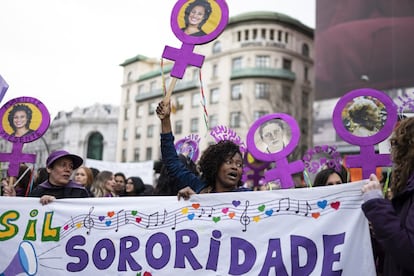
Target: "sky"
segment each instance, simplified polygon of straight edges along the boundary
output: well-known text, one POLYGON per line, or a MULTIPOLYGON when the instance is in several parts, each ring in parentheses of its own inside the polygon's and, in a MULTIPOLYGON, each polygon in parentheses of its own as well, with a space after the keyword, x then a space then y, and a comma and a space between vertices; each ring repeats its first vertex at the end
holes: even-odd
MULTIPOLYGON (((0 21, 0 74, 10 87, 1 103, 1 106, 11 99, 26 96, 37 98, 47 107, 52 119, 60 111, 70 111, 77 107, 86 107, 97 103, 119 105, 121 101, 121 89, 123 69, 119 64, 138 54, 154 58, 160 58, 166 45, 178 48, 182 45, 171 30, 170 19, 172 10, 177 1, 106 0, 1 0, 0 8, 1 12, 0 21)), ((246 12, 255 11, 272 11, 282 13, 297 19, 309 27, 315 28, 315 0, 226 0, 230 17, 246 12)))

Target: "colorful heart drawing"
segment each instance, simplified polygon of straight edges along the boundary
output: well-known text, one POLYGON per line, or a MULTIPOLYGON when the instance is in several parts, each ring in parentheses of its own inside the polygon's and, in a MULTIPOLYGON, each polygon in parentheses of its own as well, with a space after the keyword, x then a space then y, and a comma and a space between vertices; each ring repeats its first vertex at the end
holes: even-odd
POLYGON ((261 213, 262 212, 265 210, 265 205, 263 204, 259 206, 258 209, 261 213))
POLYGON ((317 206, 321 208, 321 209, 325 209, 327 205, 327 200, 321 200, 323 201, 318 201, 317 204, 317 206))
POLYGON ((113 223, 109 220, 108 220, 105 222, 106 226, 109 226, 113 223))
POLYGON ((146 271, 146 273, 145 271, 143 276, 152 276, 152 274, 151 273, 146 271))
POLYGON ((138 212, 136 210, 132 210, 131 213, 133 216, 137 215, 138 212))
POLYGON ((319 218, 320 214, 319 212, 314 212, 316 213, 312 213, 312 217, 316 219, 319 218))
POLYGON ((195 214, 193 213, 189 214, 188 213, 187 217, 189 220, 193 220, 195 216, 195 214))
POLYGON ((137 276, 141 276, 141 272, 139 272, 135 275, 137 276))
POLYGON ((213 217, 213 219, 212 220, 216 223, 220 221, 222 219, 219 217, 213 217))
POLYGON ((265 214, 268 216, 271 216, 273 213, 273 209, 268 209, 270 210, 266 210, 265 214))
POLYGON ((234 207, 237 207, 242 203, 238 200, 233 200, 232 203, 234 207))
POLYGON ((116 214, 115 213, 114 211, 110 211, 107 213, 108 217, 112 217, 116 214))
POLYGON ((192 206, 194 209, 198 209, 200 206, 201 205, 197 203, 193 203, 192 206))
POLYGON ((186 207, 181 210, 182 214, 186 215, 188 212, 188 208, 186 207))
POLYGON ((64 228, 64 230, 68 230, 69 226, 70 225, 66 225, 62 228, 64 228))
POLYGON ((333 209, 338 210, 340 205, 340 202, 336 201, 338 202, 332 202, 330 205, 333 209))
POLYGON ((76 228, 78 228, 78 229, 82 227, 82 222, 81 224, 80 222, 76 224, 76 228))
POLYGON ((227 213, 229 210, 229 208, 224 208, 221 210, 223 214, 227 214, 227 213))
POLYGON ((231 212, 227 215, 232 219, 235 217, 235 213, 233 212, 231 212))
POLYGON ((260 220, 260 216, 254 216, 253 219, 254 222, 259 222, 260 220))
POLYGON ((136 219, 135 217, 135 221, 138 223, 139 223, 143 220, 142 219, 141 217, 137 217, 136 219))
POLYGON ((106 218, 104 216, 100 216, 98 217, 99 221, 103 222, 102 221, 106 218))

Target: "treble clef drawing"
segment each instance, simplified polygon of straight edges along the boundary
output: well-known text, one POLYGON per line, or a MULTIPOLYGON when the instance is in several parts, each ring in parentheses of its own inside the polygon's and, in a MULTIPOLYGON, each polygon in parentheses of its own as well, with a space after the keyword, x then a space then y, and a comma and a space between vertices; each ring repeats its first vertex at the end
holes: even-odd
POLYGON ((244 232, 248 231, 247 230, 247 226, 250 222, 250 218, 247 214, 247 210, 249 205, 249 201, 247 200, 245 204, 245 208, 240 218, 240 222, 244 227, 245 228, 241 230, 244 232))
POLYGON ((89 236, 90 232, 94 225, 94 221, 91 215, 94 209, 93 205, 90 209, 88 214, 84 219, 83 223, 85 228, 88 229, 87 232, 87 233, 89 236))

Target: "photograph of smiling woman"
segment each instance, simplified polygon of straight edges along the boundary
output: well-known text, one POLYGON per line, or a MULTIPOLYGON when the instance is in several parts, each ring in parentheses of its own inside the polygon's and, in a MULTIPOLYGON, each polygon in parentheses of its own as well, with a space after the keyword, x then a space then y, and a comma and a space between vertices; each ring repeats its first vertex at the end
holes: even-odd
POLYGON ((206 23, 209 18, 212 11, 211 5, 208 1, 204 0, 196 0, 190 3, 185 10, 184 17, 185 27, 181 29, 185 33, 192 36, 203 36, 207 34, 202 30, 203 25, 206 23))
POLYGON ((24 104, 16 104, 9 113, 8 116, 8 121, 10 125, 10 126, 13 130, 12 136, 18 137, 22 137, 26 135, 30 134, 34 132, 34 130, 30 129, 30 125, 32 120, 32 113, 33 113, 29 106, 28 106, 24 104))

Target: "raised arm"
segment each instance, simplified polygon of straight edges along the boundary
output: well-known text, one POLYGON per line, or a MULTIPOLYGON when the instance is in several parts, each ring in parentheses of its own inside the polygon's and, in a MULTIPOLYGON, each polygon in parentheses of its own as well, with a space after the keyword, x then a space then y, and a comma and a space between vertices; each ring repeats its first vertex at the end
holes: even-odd
POLYGON ((161 133, 168 133, 172 132, 171 122, 170 117, 171 110, 170 105, 170 101, 166 102, 165 101, 161 101, 158 105, 156 109, 157 116, 158 116, 161 122, 161 133))

